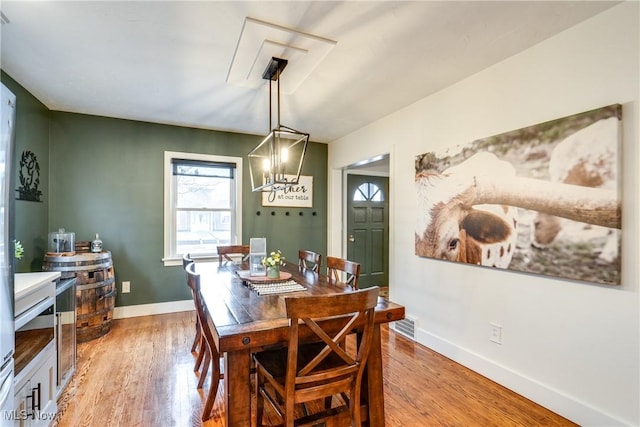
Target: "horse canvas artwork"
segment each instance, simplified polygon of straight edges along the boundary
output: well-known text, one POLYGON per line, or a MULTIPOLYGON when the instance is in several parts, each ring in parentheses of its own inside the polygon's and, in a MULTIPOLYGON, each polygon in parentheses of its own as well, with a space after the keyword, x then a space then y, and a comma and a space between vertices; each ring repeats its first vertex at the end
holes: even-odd
POLYGON ((621 104, 610 106, 543 123, 446 149, 441 153, 430 152, 415 157, 415 177, 418 211, 415 235, 415 252, 418 256, 603 284, 620 285, 621 190, 620 185, 620 133, 622 114, 621 104))

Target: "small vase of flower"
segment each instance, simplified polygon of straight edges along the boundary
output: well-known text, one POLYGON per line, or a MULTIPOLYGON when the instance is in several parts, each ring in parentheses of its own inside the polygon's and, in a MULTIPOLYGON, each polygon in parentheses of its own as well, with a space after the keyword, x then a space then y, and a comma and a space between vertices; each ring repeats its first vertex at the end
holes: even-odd
POLYGON ((262 260, 262 264, 266 267, 267 271, 267 277, 271 279, 278 279, 280 276, 280 266, 285 264, 285 258, 282 254, 280 250, 270 253, 269 257, 267 257, 262 260))

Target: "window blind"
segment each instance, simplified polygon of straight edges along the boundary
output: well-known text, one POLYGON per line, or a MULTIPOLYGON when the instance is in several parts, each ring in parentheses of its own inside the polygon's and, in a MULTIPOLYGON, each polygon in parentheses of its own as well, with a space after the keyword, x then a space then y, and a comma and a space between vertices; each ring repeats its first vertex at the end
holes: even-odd
POLYGON ((235 174, 236 165, 232 163, 211 162, 195 160, 177 159, 172 159, 172 170, 173 175, 180 176, 206 177, 234 179, 235 174))

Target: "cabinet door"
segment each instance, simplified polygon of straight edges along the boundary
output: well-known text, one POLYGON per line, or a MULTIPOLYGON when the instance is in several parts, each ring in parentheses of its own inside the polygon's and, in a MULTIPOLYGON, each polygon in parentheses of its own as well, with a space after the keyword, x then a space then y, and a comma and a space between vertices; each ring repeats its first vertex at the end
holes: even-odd
POLYGON ((47 427, 56 416, 57 406, 55 397, 56 393, 57 372, 56 369, 56 355, 53 351, 45 362, 34 374, 31 379, 31 388, 28 392, 31 394, 32 398, 27 400, 28 405, 33 405, 28 409, 35 408, 31 421, 33 427, 40 426, 47 427))
POLYGON ((26 381, 28 382, 20 389, 15 391, 14 400, 15 403, 14 412, 12 415, 14 422, 14 427, 26 427, 30 426, 30 418, 26 416, 28 415, 26 398, 27 394, 27 390, 31 390, 30 384, 31 385, 30 381, 26 381))
POLYGON ((55 399, 56 387, 56 358, 55 351, 49 353, 49 355, 40 366, 19 390, 14 394, 15 402, 14 427, 47 427, 56 416, 57 404, 55 399))

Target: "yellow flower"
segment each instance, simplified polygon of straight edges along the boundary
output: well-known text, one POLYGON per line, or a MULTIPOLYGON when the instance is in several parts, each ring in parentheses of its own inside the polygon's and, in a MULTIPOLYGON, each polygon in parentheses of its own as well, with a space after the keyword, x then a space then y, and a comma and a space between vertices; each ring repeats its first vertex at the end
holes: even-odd
POLYGON ((273 267, 283 265, 285 264, 285 258, 282 254, 280 250, 278 250, 274 252, 271 252, 269 257, 265 258, 262 260, 262 264, 267 267, 273 267))

